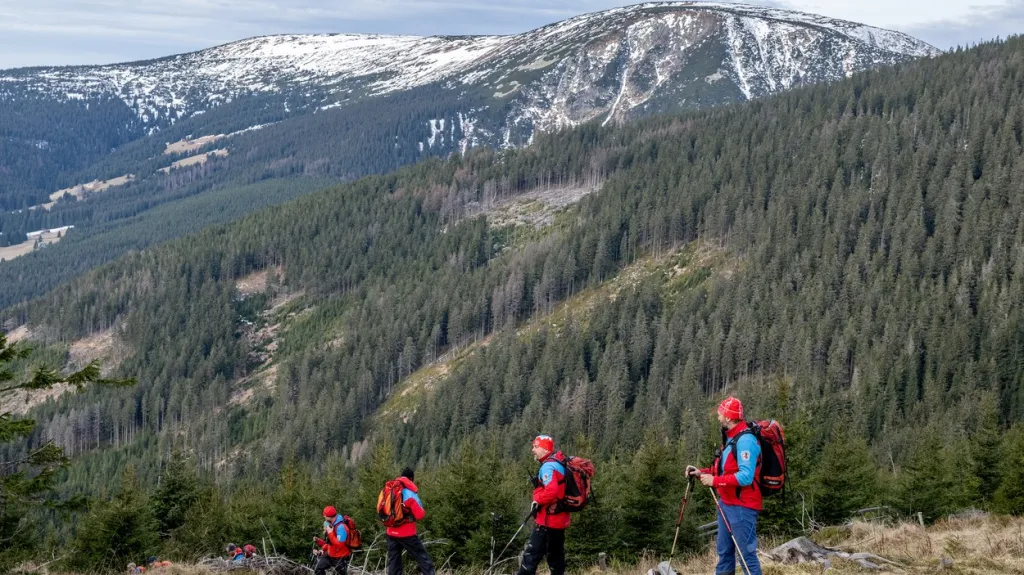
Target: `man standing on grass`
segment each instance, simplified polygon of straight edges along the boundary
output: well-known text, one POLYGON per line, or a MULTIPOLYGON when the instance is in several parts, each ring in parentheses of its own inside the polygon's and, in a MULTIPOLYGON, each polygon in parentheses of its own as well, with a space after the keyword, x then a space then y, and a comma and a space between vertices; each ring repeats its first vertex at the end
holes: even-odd
POLYGON ((686 472, 688 476, 698 477, 702 484, 717 491, 721 503, 718 513, 717 553, 719 557, 715 575, 734 574, 736 566, 736 547, 739 547, 745 567, 746 575, 761 575, 761 568, 758 560, 756 526, 758 515, 762 508, 762 495, 755 480, 760 472, 760 444, 744 420, 743 407, 739 399, 728 396, 717 408, 718 420, 722 427, 724 444, 720 455, 712 467, 704 469, 688 466, 686 472))
POLYGON ((560 511, 558 505, 565 498, 566 480, 565 458, 561 452, 555 452, 553 439, 546 435, 539 435, 533 442, 531 451, 541 465, 537 477, 533 479, 533 507, 536 513, 534 528, 524 553, 518 575, 535 575, 541 559, 546 557, 551 575, 564 575, 566 562, 565 555, 565 529, 570 525, 570 514, 566 511, 560 511))

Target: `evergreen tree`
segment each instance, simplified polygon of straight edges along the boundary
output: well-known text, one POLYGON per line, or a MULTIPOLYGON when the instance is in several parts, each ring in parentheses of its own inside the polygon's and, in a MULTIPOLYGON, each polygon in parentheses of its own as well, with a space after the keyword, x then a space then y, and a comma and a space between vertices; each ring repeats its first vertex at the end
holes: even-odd
POLYGON ((913 445, 913 449, 908 464, 903 468, 897 492, 897 505, 908 514, 922 513, 926 521, 932 522, 958 509, 961 499, 960 485, 955 476, 963 471, 954 469, 950 452, 944 448, 942 439, 939 432, 933 425, 921 430, 921 435, 913 445))
POLYGON ((971 437, 971 451, 974 464, 974 474, 977 479, 979 492, 982 503, 986 505, 991 504, 995 493, 1000 485, 1002 468, 1000 451, 1003 439, 1000 435, 998 404, 993 394, 985 394, 981 402, 980 420, 971 437))
MULTIPOLYGON (((32 515, 39 512, 44 505, 60 507, 61 503, 54 500, 51 490, 58 471, 69 463, 62 450, 52 441, 22 443, 14 452, 15 456, 4 462, 0 471, 0 542, 5 543, 0 550, 0 569, 10 566, 35 545, 37 532, 26 525, 32 515)), ((50 367, 36 366, 22 381, 21 374, 28 371, 26 363, 31 354, 30 348, 9 343, 5 335, 0 332, 0 405, 7 409, 19 393, 42 392, 64 383, 80 391, 85 385, 130 385, 135 381, 101 378, 98 362, 92 362, 81 370, 65 375, 50 367)), ((0 411, 0 449, 32 435, 36 427, 36 420, 17 416, 10 411, 0 411)))
POLYGON ((645 551, 665 552, 671 545, 672 526, 677 512, 678 499, 674 496, 681 494, 682 475, 679 471, 685 468, 674 461, 673 454, 664 444, 649 438, 631 459, 630 470, 624 478, 626 484, 620 484, 616 505, 619 510, 618 535, 625 556, 638 556, 645 551))
POLYGON ((1002 479, 993 497, 993 508, 999 512, 1017 515, 1024 515, 1024 426, 1018 424, 1005 434, 1001 452, 1002 458, 1000 468, 1002 479))
POLYGON ((73 545, 75 551, 68 561, 73 567, 86 569, 121 570, 129 562, 143 564, 149 555, 156 552, 159 544, 158 523, 153 515, 152 504, 139 485, 134 469, 128 468, 123 474, 119 492, 109 501, 95 503, 89 513, 83 520, 73 545))
POLYGON ((878 469, 871 459, 867 443, 863 438, 849 436, 845 427, 841 426, 832 432, 830 439, 825 445, 816 468, 809 482, 810 490, 814 497, 814 519, 829 526, 839 524, 851 517, 854 512, 880 500, 879 491, 878 469))
POLYGON ((199 499, 202 493, 202 488, 192 460, 179 452, 175 452, 165 468, 158 487, 153 495, 153 500, 155 516, 160 524, 160 533, 163 538, 171 537, 173 531, 183 525, 187 515, 191 508, 199 499))

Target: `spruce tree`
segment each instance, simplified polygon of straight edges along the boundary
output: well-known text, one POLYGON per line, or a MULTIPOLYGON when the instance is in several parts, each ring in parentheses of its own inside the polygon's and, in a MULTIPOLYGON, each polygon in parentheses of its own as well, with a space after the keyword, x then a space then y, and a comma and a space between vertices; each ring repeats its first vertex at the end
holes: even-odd
POLYGON ((839 524, 852 516, 854 512, 878 501, 879 484, 877 467, 871 459, 867 443, 864 439, 852 436, 840 430, 834 432, 822 451, 819 463, 808 484, 814 496, 814 517, 816 521, 829 525, 839 524))
MULTIPOLYGON (((58 471, 70 464, 62 449, 53 441, 29 441, 13 451, 14 457, 4 462, 0 471, 0 545, 0 571, 10 566, 35 547, 37 530, 28 528, 29 521, 45 507, 61 507, 63 503, 55 499, 52 489, 58 471)), ((0 449, 32 437, 36 427, 35 419, 22 417, 6 410, 21 394, 45 391, 63 384, 79 391, 87 385, 105 385, 120 386, 133 384, 134 380, 107 379, 101 376, 99 362, 93 362, 77 372, 63 374, 48 365, 37 366, 29 371, 26 364, 33 350, 23 345, 9 343, 4 333, 0 332, 0 405, 4 410, 0 411, 0 449)))
POLYGON ((985 394, 980 404, 981 409, 979 422, 971 437, 971 451, 974 464, 974 474, 978 481, 978 488, 982 503, 988 506, 992 501, 994 495, 1000 484, 1000 477, 1002 470, 1000 453, 1002 442, 1000 435, 998 403, 994 394, 985 394))
POLYGON ((943 447, 943 442, 939 432, 934 425, 922 429, 907 463, 902 471, 897 492, 897 506, 910 515, 922 513, 926 521, 932 522, 956 510, 960 502, 960 491, 959 484, 955 477, 959 470, 953 469, 952 454, 943 447))
POLYGON ((158 528, 159 524, 154 516, 151 501, 142 490, 133 468, 129 467, 123 474, 119 492, 110 501, 94 503, 89 513, 83 520, 73 545, 75 550, 69 561, 72 566, 82 569, 122 570, 128 562, 143 564, 149 555, 155 553, 159 545, 158 528))
POLYGON ((188 512, 200 497, 202 492, 202 488, 193 461, 179 452, 175 452, 165 468, 157 489, 153 495, 154 513, 160 525, 160 535, 165 538, 170 537, 173 531, 184 524, 188 512))
POLYGON ((1002 457, 1000 468, 1002 479, 993 497, 993 508, 1000 512, 1015 515, 1024 515, 1024 425, 1017 424, 1004 437, 1001 453, 1002 457))

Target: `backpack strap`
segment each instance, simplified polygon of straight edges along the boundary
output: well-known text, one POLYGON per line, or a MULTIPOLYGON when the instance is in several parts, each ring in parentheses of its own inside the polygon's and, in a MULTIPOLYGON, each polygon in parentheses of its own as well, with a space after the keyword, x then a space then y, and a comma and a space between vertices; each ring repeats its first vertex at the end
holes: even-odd
MULTIPOLYGON (((733 456, 739 462, 736 452, 739 438, 747 434, 753 435, 759 442, 759 434, 754 431, 755 423, 746 421, 747 427, 733 437, 727 440, 722 448, 717 470, 720 475, 724 474, 725 458, 725 450, 731 447, 733 456)), ((743 487, 736 487, 736 499, 742 499, 742 491, 743 487)), ((756 476, 751 484, 760 490, 758 478, 756 476)), ((726 437, 724 428, 722 432, 724 438, 726 437)), ((761 457, 759 453, 758 460, 761 457)))
POLYGON ((566 463, 568 459, 560 459, 553 454, 543 460, 538 471, 538 479, 542 479, 541 472, 547 463, 554 463, 561 466, 562 478, 557 482, 560 484, 566 483, 568 475, 568 469, 566 463))

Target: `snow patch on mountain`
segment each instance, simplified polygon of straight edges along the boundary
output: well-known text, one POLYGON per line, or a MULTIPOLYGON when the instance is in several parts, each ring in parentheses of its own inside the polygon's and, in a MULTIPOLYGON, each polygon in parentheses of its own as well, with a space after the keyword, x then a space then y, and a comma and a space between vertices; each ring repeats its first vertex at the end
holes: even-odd
MULTIPOLYGON (((503 140, 513 146, 516 132, 529 139, 533 129, 556 129, 596 118, 612 123, 689 82, 717 86, 729 79, 744 99, 754 98, 805 83, 839 78, 871 66, 938 54, 937 49, 904 34, 806 13, 737 4, 701 2, 668 2, 640 4, 580 16, 514 36, 424 37, 354 34, 281 35, 252 38, 200 51, 156 60, 103 66, 0 70, 0 99, 26 91, 69 100, 101 96, 121 98, 153 130, 248 95, 314 91, 323 94, 327 103, 311 109, 327 110, 355 100, 441 82, 458 91, 480 87, 497 99, 511 99, 503 140), (700 59, 723 59, 690 78, 700 59)), ((429 146, 444 136, 432 126, 429 146)), ((286 101, 283 108, 291 112, 293 103, 286 101)))

